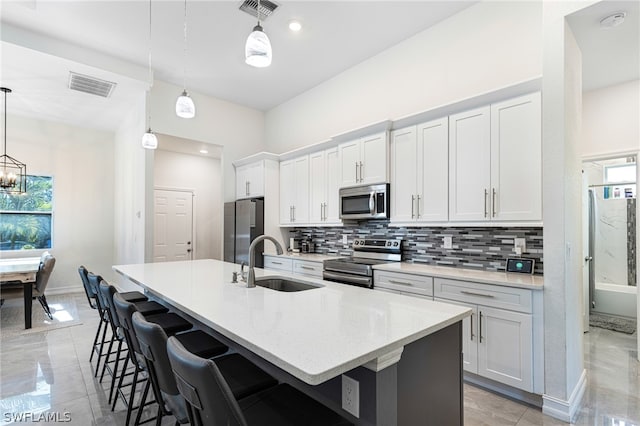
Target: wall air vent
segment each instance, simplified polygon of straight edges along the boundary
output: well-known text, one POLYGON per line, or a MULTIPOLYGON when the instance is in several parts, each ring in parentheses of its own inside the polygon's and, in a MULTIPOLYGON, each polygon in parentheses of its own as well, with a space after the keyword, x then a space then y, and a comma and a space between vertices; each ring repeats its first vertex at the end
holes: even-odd
MULTIPOLYGON (((260 20, 265 21, 276 9, 279 5, 269 0, 260 0, 260 20)), ((256 9, 257 11, 258 1, 256 0, 244 0, 240 6, 239 9, 249 14, 257 19, 258 15, 256 9)))
POLYGON ((109 97, 115 88, 116 83, 103 80, 94 77, 76 73, 74 72, 70 72, 69 83, 69 89, 103 97, 109 97))

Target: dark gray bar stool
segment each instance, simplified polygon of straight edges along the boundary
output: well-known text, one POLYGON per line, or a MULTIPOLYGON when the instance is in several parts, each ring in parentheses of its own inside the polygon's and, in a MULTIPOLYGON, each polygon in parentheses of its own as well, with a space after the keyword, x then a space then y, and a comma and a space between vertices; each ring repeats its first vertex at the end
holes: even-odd
MULTIPOLYGON (((128 426, 130 421, 133 410, 142 410, 147 403, 146 398, 150 385, 150 381, 145 378, 140 379, 144 371, 146 374, 146 364, 133 329, 132 320, 132 315, 138 311, 138 305, 123 299, 119 293, 115 293, 112 298, 121 328, 126 340, 129 351, 123 367, 123 372, 127 370, 129 361, 134 368, 129 396, 125 395, 123 386, 125 374, 121 374, 116 389, 116 395, 113 400, 112 405, 112 410, 114 409, 119 395, 127 404, 127 412, 125 424, 128 426), (134 406, 135 391, 139 382, 146 382, 138 406, 134 406)), ((169 336, 192 328, 192 324, 174 313, 161 313, 157 314, 146 315, 147 320, 158 324, 169 336)), ((136 420, 139 420, 139 415, 136 420)))
POLYGON ((205 359, 188 352, 177 338, 170 337, 167 344, 168 354, 179 392, 185 398, 190 424, 197 426, 263 425, 294 426, 327 426, 350 425, 351 423, 333 411, 287 384, 281 384, 249 396, 243 399, 237 400, 216 359, 205 359))
MULTIPOLYGON (((139 313, 134 313, 132 318, 134 330, 143 354, 147 361, 148 369, 156 399, 159 403, 158 412, 158 423, 163 416, 173 415, 179 423, 185 424, 189 422, 185 403, 178 390, 168 357, 167 350, 167 335, 158 325, 148 321, 139 313)), ((271 376, 240 355, 234 354, 223 355, 216 359, 220 366, 221 370, 231 387, 232 392, 236 398, 241 398, 270 387, 277 385, 277 381, 271 376)), ((219 355, 227 351, 227 347, 216 339, 201 331, 195 331, 175 335, 176 339, 191 352, 188 347, 194 339, 184 339, 199 332, 200 357, 207 358, 219 355)))

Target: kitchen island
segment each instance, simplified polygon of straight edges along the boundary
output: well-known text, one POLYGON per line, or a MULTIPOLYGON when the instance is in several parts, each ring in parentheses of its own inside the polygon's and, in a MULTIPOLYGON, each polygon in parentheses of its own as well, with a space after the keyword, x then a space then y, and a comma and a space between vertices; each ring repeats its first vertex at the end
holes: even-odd
MULTIPOLYGON (((211 330, 214 335, 273 374, 343 414, 357 424, 369 425, 462 424, 462 375, 461 320, 471 314, 468 308, 375 291, 311 278, 301 278, 306 282, 320 287, 298 292, 281 292, 261 287, 247 288, 245 283, 231 283, 232 274, 239 271, 239 265, 213 260, 191 261, 114 266, 114 270, 131 281, 141 286, 152 296, 189 316, 211 330), (359 395, 355 417, 342 410, 342 374, 359 381, 359 395)), ((256 269, 256 279, 265 276, 298 277, 282 272, 256 269)))

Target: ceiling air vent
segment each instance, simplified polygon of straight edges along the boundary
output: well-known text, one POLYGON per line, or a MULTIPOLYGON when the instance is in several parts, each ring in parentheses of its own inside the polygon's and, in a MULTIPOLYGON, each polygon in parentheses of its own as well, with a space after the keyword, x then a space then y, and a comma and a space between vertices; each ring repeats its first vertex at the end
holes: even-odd
MULTIPOLYGON (((263 21, 267 19, 274 12, 279 5, 269 0, 260 0, 260 19, 263 21)), ((239 9, 249 14, 254 17, 259 17, 256 10, 258 5, 258 0, 244 0, 239 9)))
POLYGON ((69 85, 70 89, 78 91, 103 97, 109 97, 113 91, 116 85, 116 83, 103 80, 93 77, 72 72, 70 72, 69 85))

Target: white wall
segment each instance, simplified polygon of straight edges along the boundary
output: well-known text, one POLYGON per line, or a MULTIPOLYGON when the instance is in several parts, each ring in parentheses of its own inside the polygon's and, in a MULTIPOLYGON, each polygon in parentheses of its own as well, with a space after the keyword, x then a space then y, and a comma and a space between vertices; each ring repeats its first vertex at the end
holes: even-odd
POLYGON ((544 314, 545 336, 545 393, 543 397, 543 412, 566 421, 571 420, 580 405, 585 386, 582 340, 582 229, 581 216, 581 167, 579 146, 580 142, 582 98, 581 54, 565 18, 569 14, 588 6, 590 2, 543 2, 544 39, 543 84, 543 210, 545 265, 544 314))
POLYGON ((640 149, 640 80, 636 80, 604 88, 583 93, 583 128, 581 144, 581 156, 599 156, 619 152, 636 151, 640 149))
MULTIPOLYGON (((47 293, 74 291, 83 291, 77 269, 82 263, 93 272, 109 275, 113 263, 114 231, 113 209, 114 195, 113 166, 114 162, 114 135, 110 133, 28 118, 8 115, 8 153, 27 164, 28 174, 53 175, 54 189, 53 237, 51 253, 56 257, 56 265, 47 289, 47 293)), ((27 253, 20 251, 9 253, 0 253, 1 257, 24 257, 27 253)), ((29 255, 39 255, 42 251, 31 251, 29 255)))
MULTIPOLYGON (((146 166, 149 153, 141 145, 141 138, 145 130, 145 113, 144 94, 141 92, 138 104, 132 106, 131 113, 126 121, 122 124, 115 137, 115 165, 110 169, 104 168, 104 172, 113 178, 115 185, 115 198, 111 213, 115 215, 115 222, 113 238, 115 242, 115 251, 114 264, 144 263, 145 259, 145 212, 145 196, 147 189, 146 166)), ((101 168, 98 163, 95 168, 101 168)))
POLYGON ((189 92, 196 106, 196 116, 192 119, 181 119, 175 115, 175 102, 178 96, 182 92, 182 88, 160 81, 155 81, 151 93, 152 129, 159 133, 223 146, 223 155, 222 162, 224 184, 223 201, 230 201, 235 200, 235 171, 231 162, 236 160, 265 150, 264 139, 264 113, 260 111, 195 92, 189 92))
POLYGON ((382 120, 399 118, 536 77, 542 73, 542 5, 538 2, 481 2, 355 66, 291 100, 267 112, 266 117, 266 143, 268 151, 278 153, 325 140, 332 136, 382 120))
MULTIPOLYGON (((221 202, 221 164, 220 159, 160 150, 156 150, 154 158, 154 183, 156 187, 193 190, 195 194, 194 218, 196 226, 195 243, 195 259, 201 259, 213 258, 221 260, 221 235, 220 231, 222 218, 219 206, 221 202)), ((171 137, 166 135, 159 135, 160 139, 171 137)))

